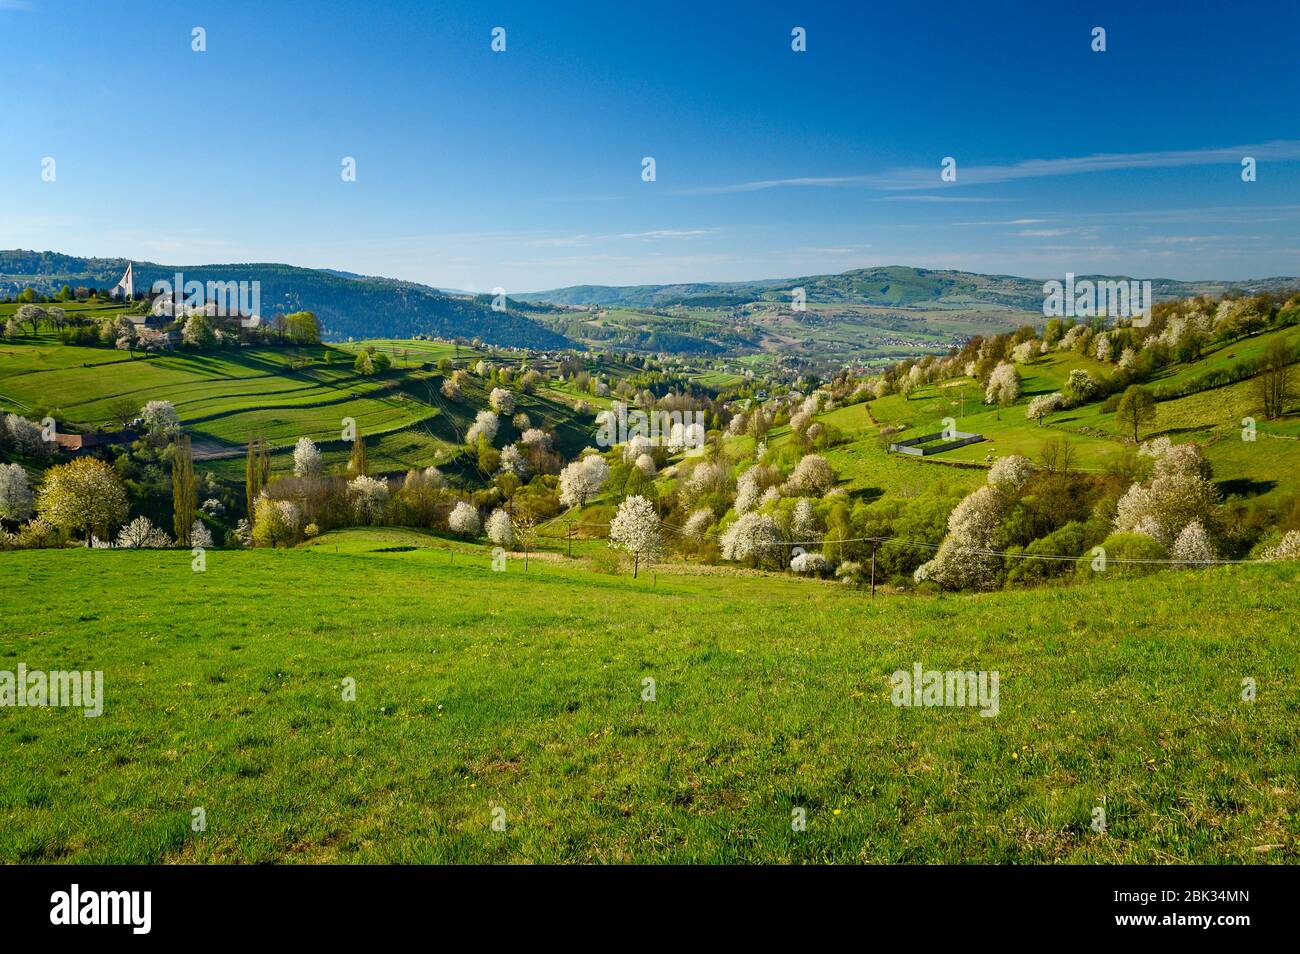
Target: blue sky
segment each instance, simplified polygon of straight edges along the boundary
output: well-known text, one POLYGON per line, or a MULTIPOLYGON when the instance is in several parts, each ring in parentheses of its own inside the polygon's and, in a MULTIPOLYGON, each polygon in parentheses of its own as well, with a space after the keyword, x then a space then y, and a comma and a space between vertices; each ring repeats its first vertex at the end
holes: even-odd
POLYGON ((1045 277, 1100 271, 1175 278, 1242 278, 1300 274, 1300 80, 1295 51, 1300 3, 1102 2, 606 3, 79 2, 0 0, 0 92, 7 142, 0 154, 0 245, 174 263, 273 261, 398 277, 447 287, 523 291, 581 283, 622 284, 785 277, 893 263, 1045 277), (1241 181, 1244 155, 1258 159, 1257 182, 1241 181), (940 182, 940 161, 956 158, 957 182, 940 182), (792 27, 807 29, 807 52, 791 51, 792 27), (357 181, 340 180, 342 157, 356 158, 357 181), (1093 27, 1106 28, 1106 53, 1090 50, 1093 27), (490 51, 493 27, 506 28, 506 52, 490 51), (206 29, 207 52, 191 51, 193 27, 206 29), (644 156, 655 157, 657 181, 641 181, 644 156), (56 159, 56 181, 41 181, 43 158, 56 159))

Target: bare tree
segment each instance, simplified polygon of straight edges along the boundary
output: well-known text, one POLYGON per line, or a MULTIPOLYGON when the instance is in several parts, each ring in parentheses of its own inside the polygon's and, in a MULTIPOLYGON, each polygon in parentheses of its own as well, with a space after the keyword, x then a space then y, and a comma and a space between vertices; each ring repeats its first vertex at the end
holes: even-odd
POLYGON ((1283 340, 1279 338, 1270 343, 1261 361, 1260 371, 1255 380, 1256 391, 1262 405, 1264 417, 1270 420, 1280 417, 1294 397, 1294 386, 1292 372, 1292 365, 1296 358, 1295 351, 1283 340))
POLYGON ((1070 441, 1060 438, 1052 438, 1045 442, 1040 452, 1039 459, 1043 470, 1052 474, 1067 474, 1071 472, 1074 464, 1076 453, 1074 445, 1070 441))

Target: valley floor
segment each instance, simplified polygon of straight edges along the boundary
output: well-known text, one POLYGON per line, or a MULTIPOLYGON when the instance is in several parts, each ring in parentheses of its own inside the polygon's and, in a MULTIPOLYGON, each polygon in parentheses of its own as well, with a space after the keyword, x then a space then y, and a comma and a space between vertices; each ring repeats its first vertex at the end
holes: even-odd
POLYGON ((106 704, 98 719, 68 709, 0 708, 0 862, 1294 862, 1300 859, 1300 817, 1295 564, 1220 568, 1059 589, 941 597, 878 596, 840 586, 770 576, 643 573, 637 581, 597 571, 584 560, 512 558, 496 573, 486 548, 428 549, 399 531, 350 531, 293 551, 209 551, 206 572, 193 572, 188 551, 35 551, 0 554, 0 669, 103 670, 106 704), (924 669, 999 671, 999 715, 985 719, 977 709, 894 707, 889 677, 920 662, 924 669), (806 811, 806 831, 791 830, 795 809, 806 811), (1253 680, 1258 698, 1243 702, 1243 680, 1253 680), (198 808, 207 830, 192 830, 198 808))

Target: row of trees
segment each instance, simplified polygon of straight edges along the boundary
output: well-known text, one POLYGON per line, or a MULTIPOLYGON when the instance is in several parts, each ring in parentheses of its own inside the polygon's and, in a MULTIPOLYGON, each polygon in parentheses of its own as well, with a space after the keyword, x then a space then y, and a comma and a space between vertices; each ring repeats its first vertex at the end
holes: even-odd
MULTIPOLYGON (((1267 330, 1278 330, 1300 324, 1300 295, 1290 294, 1214 300, 1205 297, 1156 304, 1145 327, 1134 326, 1128 317, 1113 321, 1102 315, 1085 322, 1054 318, 1047 321, 1041 334, 1030 324, 1005 334, 973 337, 944 357, 927 356, 900 362, 885 369, 870 385, 875 398, 898 392, 908 398, 917 387, 963 374, 974 377, 985 391, 985 401, 1002 409, 1020 398, 1018 365, 1027 364, 1050 352, 1072 352, 1111 366, 1097 373, 1075 368, 1062 392, 1037 397, 1029 404, 1028 415, 1041 423, 1049 415, 1065 408, 1110 397, 1106 411, 1115 411, 1121 396, 1133 386, 1147 382, 1171 363, 1193 361, 1207 349, 1267 330)), ((1280 337, 1271 341, 1262 360, 1241 359, 1228 367, 1213 369, 1167 393, 1152 393, 1157 401, 1254 377, 1263 415, 1271 419, 1282 414, 1295 398, 1290 369, 1297 359, 1296 349, 1280 337)))
POLYGON ((12 339, 38 335, 43 328, 59 335, 64 342, 71 345, 113 347, 130 351, 166 350, 173 345, 168 331, 178 332, 182 347, 199 351, 208 351, 250 343, 297 345, 317 345, 321 343, 321 325, 315 314, 309 311, 276 315, 267 325, 245 326, 238 317, 226 317, 198 312, 172 320, 161 317, 146 324, 133 322, 124 314, 105 318, 69 313, 63 307, 22 304, 4 325, 5 337, 12 339))

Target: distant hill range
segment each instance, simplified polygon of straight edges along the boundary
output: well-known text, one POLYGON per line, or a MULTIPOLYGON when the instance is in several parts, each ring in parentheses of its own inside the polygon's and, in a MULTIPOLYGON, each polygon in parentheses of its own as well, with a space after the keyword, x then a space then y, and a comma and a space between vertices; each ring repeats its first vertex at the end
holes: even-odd
MULTIPOLYGON (((512 296, 526 302, 636 308, 662 308, 674 306, 721 307, 759 301, 789 301, 793 289, 803 287, 809 303, 891 307, 961 308, 977 305, 995 305, 1041 314, 1044 280, 946 270, 932 270, 897 265, 854 270, 838 274, 732 283, 705 283, 625 286, 581 285, 512 296)), ((1299 287, 1300 277, 1276 277, 1244 281, 1184 281, 1152 278, 1152 292, 1157 301, 1203 294, 1254 293, 1299 287)), ((1076 279, 1130 280, 1130 276, 1076 275, 1076 279)), ((1064 280, 1064 275, 1050 277, 1064 280)))
MULTIPOLYGON (((509 296, 507 310, 493 311, 490 296, 443 290, 416 283, 328 269, 307 269, 282 264, 166 265, 133 260, 136 291, 181 272, 188 281, 260 281, 262 316, 308 309, 318 314, 327 339, 408 338, 418 334, 481 339, 489 344, 546 350, 587 347, 707 354, 796 351, 805 357, 861 355, 868 344, 883 354, 902 353, 919 346, 945 348, 954 336, 1002 330, 1042 319, 1043 280, 896 266, 861 269, 838 274, 744 282, 625 286, 583 285, 509 296), (771 312, 786 312, 795 288, 803 288, 808 304, 829 306, 833 318, 806 313, 791 321, 772 319, 771 312), (577 308, 644 310, 630 320, 596 319, 577 308), (731 310, 748 305, 760 306, 751 326, 738 325, 731 310)), ((27 286, 51 295, 64 285, 112 288, 129 262, 119 258, 81 258, 52 252, 0 251, 0 295, 14 294, 27 286)), ((1277 277, 1246 281, 1187 281, 1152 279, 1156 301, 1199 294, 1255 293, 1300 287, 1300 278, 1277 277)), ((1079 276, 1075 279, 1129 280, 1127 276, 1079 276)))
MULTIPOLYGON (((421 284, 336 271, 300 268, 282 264, 166 265, 133 260, 136 291, 147 291, 156 280, 172 280, 179 271, 187 281, 260 281, 262 315, 268 319, 276 314, 308 309, 317 315, 329 340, 378 337, 407 338, 417 334, 451 337, 479 338, 490 344, 546 350, 574 347, 575 343, 512 307, 503 312, 492 311, 490 296, 453 296, 421 284)), ((128 259, 76 257, 50 252, 0 250, 0 295, 12 294, 29 286, 43 294, 53 294, 64 285, 109 288, 116 284, 128 264, 128 259)))

